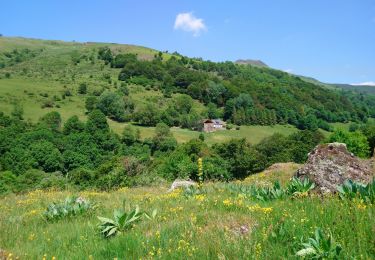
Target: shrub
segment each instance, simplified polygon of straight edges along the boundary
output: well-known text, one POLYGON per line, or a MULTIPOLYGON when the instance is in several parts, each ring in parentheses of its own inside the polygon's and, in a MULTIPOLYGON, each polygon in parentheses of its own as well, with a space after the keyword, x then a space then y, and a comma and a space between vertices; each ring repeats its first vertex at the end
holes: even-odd
POLYGON ((4 172, 0 172, 0 194, 3 194, 16 191, 17 180, 17 176, 15 175, 10 171, 6 171, 4 172))
POLYGON ((87 97, 85 101, 85 107, 88 112, 89 112, 93 111, 96 107, 97 103, 97 97, 93 96, 89 96, 91 97, 87 97))
POLYGON ((80 94, 87 94, 87 85, 86 83, 82 83, 79 85, 78 92, 80 94))
POLYGON ((53 111, 46 114, 42 117, 41 117, 39 121, 44 124, 50 129, 54 131, 59 131, 61 127, 61 125, 62 119, 60 114, 56 111, 53 111))
POLYGON ((35 189, 40 187, 40 183, 44 180, 42 179, 48 178, 49 174, 46 173, 40 170, 34 169, 29 169, 17 178, 18 182, 17 186, 18 191, 34 190, 35 189))
POLYGON ((41 106, 41 108, 50 108, 54 107, 54 102, 51 100, 47 100, 43 101, 43 102, 41 106))
POLYGON ((211 156, 209 157, 204 157, 203 160, 203 172, 204 180, 217 180, 226 181, 232 178, 232 176, 228 170, 229 166, 227 161, 218 156, 211 156))
POLYGON ((23 120, 24 110, 22 105, 18 103, 17 102, 14 106, 12 111, 11 114, 14 118, 16 118, 20 120, 23 120))
POLYGON ((129 94, 129 89, 127 85, 123 83, 121 83, 119 90, 119 92, 126 96, 130 95, 129 94))
POLYGON ((125 119, 125 105, 124 101, 122 97, 116 93, 110 92, 104 92, 99 98, 98 102, 96 106, 99 109, 107 116, 117 121, 123 122, 125 119))
POLYGON ((332 134, 329 139, 330 142, 339 142, 344 143, 346 144, 349 151, 360 157, 364 158, 368 157, 370 153, 370 149, 366 136, 362 134, 362 133, 358 131, 354 132, 348 132, 344 130, 339 129, 332 134))
POLYGON ((52 173, 46 174, 44 178, 40 180, 40 183, 38 184, 38 188, 43 189, 53 188, 55 189, 62 190, 66 189, 68 185, 67 180, 62 174, 61 172, 56 172, 52 173))
POLYGON ((67 174, 67 178, 69 179, 69 182, 82 188, 90 187, 92 184, 94 180, 94 175, 93 171, 87 169, 80 167, 82 168, 78 168, 71 171, 67 174))
POLYGON ((62 166, 62 160, 63 160, 62 156, 60 152, 55 146, 53 143, 46 141, 42 141, 31 145, 31 154, 36 162, 38 167, 42 168, 45 172, 51 172, 61 170, 62 166))
POLYGON ((66 136, 67 135, 74 133, 78 133, 83 132, 85 127, 84 123, 79 120, 78 116, 74 115, 67 120, 64 125, 63 132, 66 136))
POLYGON ((140 137, 140 131, 137 127, 137 129, 130 125, 126 125, 124 129, 122 135, 122 141, 127 145, 133 145, 135 142, 139 141, 140 137))
POLYGON ((64 90, 63 95, 62 93, 63 97, 66 96, 64 97, 71 96, 72 96, 72 94, 70 90, 69 89, 65 89, 67 90, 64 90))

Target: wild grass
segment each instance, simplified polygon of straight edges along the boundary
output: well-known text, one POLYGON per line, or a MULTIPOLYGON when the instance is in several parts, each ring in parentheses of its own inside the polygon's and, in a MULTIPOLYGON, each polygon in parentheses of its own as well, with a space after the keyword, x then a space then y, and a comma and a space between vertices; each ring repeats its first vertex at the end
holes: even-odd
POLYGON ((9 195, 0 199, 0 248, 15 256, 26 259, 53 259, 121 259, 284 259, 297 258, 296 253, 303 248, 303 243, 313 236, 318 227, 326 234, 331 234, 334 239, 342 248, 339 259, 373 259, 375 255, 375 245, 373 235, 375 228, 374 218, 375 208, 373 204, 365 204, 349 200, 342 200, 337 196, 322 197, 315 195, 298 198, 287 197, 269 201, 254 200, 243 195, 240 191, 236 192, 230 191, 227 186, 236 184, 215 183, 203 185, 204 192, 196 195, 186 196, 179 190, 166 194, 167 187, 121 189, 117 191, 109 192, 83 191, 77 195, 98 204, 94 214, 80 215, 51 223, 44 220, 42 213, 51 202, 62 200, 73 193, 68 191, 36 191, 20 195, 9 195), (129 212, 138 206, 147 213, 156 209, 157 213, 154 218, 146 218, 112 238, 104 238, 100 233, 98 216, 111 217, 115 208, 129 212))

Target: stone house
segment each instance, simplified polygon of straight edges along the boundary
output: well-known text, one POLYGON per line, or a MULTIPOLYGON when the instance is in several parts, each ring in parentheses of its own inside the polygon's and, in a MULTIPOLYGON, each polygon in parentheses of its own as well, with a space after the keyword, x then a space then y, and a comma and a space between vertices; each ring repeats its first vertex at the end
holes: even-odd
POLYGON ((201 129, 205 132, 212 132, 220 130, 225 130, 226 128, 226 123, 223 121, 219 119, 205 119, 203 122, 203 129, 201 129))

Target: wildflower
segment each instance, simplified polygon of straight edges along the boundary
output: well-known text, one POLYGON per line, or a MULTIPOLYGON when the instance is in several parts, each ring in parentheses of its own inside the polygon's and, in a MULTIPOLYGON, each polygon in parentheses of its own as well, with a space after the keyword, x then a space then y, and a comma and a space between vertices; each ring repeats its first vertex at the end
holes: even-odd
POLYGON ((362 202, 361 202, 357 204, 357 208, 361 210, 367 209, 366 208, 367 206, 362 202))
POLYGON ((223 202, 223 203, 225 206, 229 206, 233 205, 233 204, 230 199, 225 199, 223 202))
POLYGON ((191 217, 191 222, 194 223, 197 221, 197 218, 192 212, 191 217))
POLYGON ((33 241, 35 238, 35 234, 33 233, 29 235, 28 239, 31 241, 33 241))
POLYGON ((263 207, 265 208, 258 206, 260 205, 256 204, 253 206, 248 206, 248 209, 253 212, 261 212, 265 214, 270 214, 268 213, 272 212, 273 208, 271 207, 263 207))
POLYGON ((127 187, 123 187, 117 190, 119 192, 127 192, 129 189, 127 187))
POLYGON ((198 176, 200 186, 203 181, 203 162, 202 158, 198 158, 198 176))
POLYGON ((194 198, 198 201, 201 202, 204 200, 205 200, 205 195, 201 194, 197 195, 196 194, 194 198))
POLYGON ((262 252, 262 248, 260 243, 257 243, 255 248, 256 256, 258 259, 259 257, 260 256, 262 252))

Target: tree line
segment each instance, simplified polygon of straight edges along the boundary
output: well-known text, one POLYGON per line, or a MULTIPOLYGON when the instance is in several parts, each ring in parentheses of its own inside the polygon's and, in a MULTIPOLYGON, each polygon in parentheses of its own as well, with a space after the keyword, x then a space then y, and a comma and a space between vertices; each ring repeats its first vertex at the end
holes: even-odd
MULTIPOLYGON (((210 147, 204 141, 204 136, 179 145, 166 124, 158 123, 153 137, 142 140, 139 131, 131 125, 125 127, 122 135, 118 135, 110 130, 105 116, 99 109, 95 109, 88 114, 87 122, 83 122, 76 116, 72 116, 63 125, 59 112, 49 112, 34 125, 21 119, 22 111, 11 116, 0 113, 0 192, 17 192, 30 189, 52 187, 63 188, 70 186, 80 188, 94 188, 106 190, 120 187, 154 183, 167 180, 171 181, 177 178, 198 179, 198 158, 203 158, 203 170, 205 180, 226 180, 239 179, 263 170, 274 163, 294 161, 301 164, 306 160, 308 152, 319 143, 325 140, 320 131, 303 130, 289 136, 277 134, 265 139, 256 145, 251 145, 244 139, 236 139, 210 147)), ((350 150, 359 156, 368 157, 375 146, 375 124, 366 124, 352 132, 336 131, 331 137, 331 141, 346 142, 350 150)))

